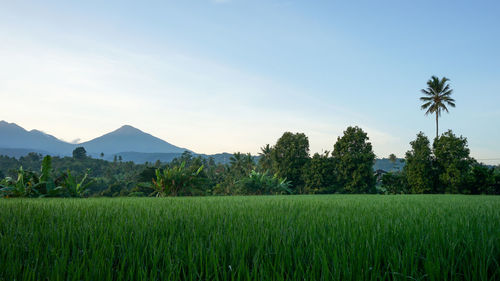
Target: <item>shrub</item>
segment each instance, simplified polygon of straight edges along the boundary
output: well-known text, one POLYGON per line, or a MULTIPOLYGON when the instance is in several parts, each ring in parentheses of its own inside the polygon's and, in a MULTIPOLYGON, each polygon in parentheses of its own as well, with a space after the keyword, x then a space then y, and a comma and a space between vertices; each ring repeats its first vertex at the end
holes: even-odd
POLYGON ((156 179, 152 179, 154 191, 153 195, 155 195, 158 197, 170 196, 185 195, 192 195, 196 193, 195 189, 199 188, 203 180, 199 175, 203 169, 203 165, 199 167, 196 171, 192 171, 192 170, 185 167, 185 161, 181 165, 172 167, 173 168, 167 167, 162 171, 159 169, 156 170, 156 179))
POLYGON ((249 176, 244 178, 237 182, 237 186, 239 190, 242 194, 251 194, 255 195, 270 194, 291 194, 292 190, 290 189, 291 183, 285 179, 277 177, 277 175, 271 176, 266 172, 262 173, 254 171, 252 171, 249 176))

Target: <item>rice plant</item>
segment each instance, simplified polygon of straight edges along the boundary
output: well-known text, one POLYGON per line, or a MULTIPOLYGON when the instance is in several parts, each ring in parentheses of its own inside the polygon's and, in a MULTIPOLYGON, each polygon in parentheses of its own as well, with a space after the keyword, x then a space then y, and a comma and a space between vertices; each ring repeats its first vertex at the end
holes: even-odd
POLYGON ((319 196, 272 196, 157 198, 134 198, 40 199, 20 198, 0 200, 0 280, 500 280, 500 197, 447 195, 395 196, 363 195, 323 195, 319 196))

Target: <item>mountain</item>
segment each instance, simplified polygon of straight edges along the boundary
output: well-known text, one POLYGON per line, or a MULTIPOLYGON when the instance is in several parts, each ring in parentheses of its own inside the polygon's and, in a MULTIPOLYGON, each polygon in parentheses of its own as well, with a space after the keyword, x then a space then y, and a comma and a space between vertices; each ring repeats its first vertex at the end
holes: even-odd
POLYGON ((16 158, 21 158, 19 157, 25 156, 32 152, 43 155, 46 155, 53 154, 46 151, 40 150, 21 148, 0 148, 0 155, 16 158))
MULTIPOLYGON (((16 124, 0 121, 0 155, 4 155, 17 158, 26 155, 31 152, 35 152, 45 155, 71 156, 73 149, 80 146, 84 147, 89 155, 94 158, 101 158, 99 154, 104 153, 104 159, 111 161, 117 156, 121 156, 123 161, 132 161, 136 163, 143 163, 148 162, 153 163, 159 160, 162 162, 169 162, 178 157, 185 151, 190 151, 187 149, 175 146, 163 140, 153 136, 129 125, 125 125, 114 131, 86 142, 78 144, 71 144, 58 139, 53 136, 37 130, 28 131, 16 124)), ((394 164, 388 159, 377 159, 374 166, 374 170, 396 171, 402 169, 404 163, 400 158, 394 164)), ((200 156, 204 158, 212 157, 216 163, 229 163, 229 158, 233 155, 228 153, 223 153, 211 155, 193 153, 194 157, 200 156)))
POLYGON ((165 158, 170 158, 174 154, 180 154, 188 149, 175 146, 167 142, 142 131, 129 125, 125 125, 114 131, 86 142, 78 144, 73 144, 60 140, 53 136, 37 130, 28 131, 14 123, 9 123, 5 121, 0 121, 0 155, 6 155, 12 157, 18 157, 23 156, 31 152, 62 156, 71 156, 73 149, 79 146, 84 147, 89 155, 93 157, 100 157, 100 153, 104 153, 107 159, 113 155, 130 153, 132 162, 136 158, 149 159, 155 155, 144 156, 139 154, 143 153, 152 154, 172 154, 165 158))
POLYGON ((74 145, 68 143, 58 139, 53 136, 37 130, 28 131, 21 127, 13 123, 9 123, 5 121, 0 121, 0 148, 7 149, 11 149, 9 151, 15 154, 20 153, 25 150, 30 150, 36 152, 46 152, 47 154, 60 155, 71 155, 74 145))
POLYGON ((125 125, 114 131, 97 138, 90 140, 90 141, 78 144, 78 146, 84 147, 89 155, 96 157, 100 155, 101 152, 106 155, 110 155, 128 152, 143 153, 181 153, 187 150, 187 149, 175 146, 163 140, 153 136, 129 125, 125 125))

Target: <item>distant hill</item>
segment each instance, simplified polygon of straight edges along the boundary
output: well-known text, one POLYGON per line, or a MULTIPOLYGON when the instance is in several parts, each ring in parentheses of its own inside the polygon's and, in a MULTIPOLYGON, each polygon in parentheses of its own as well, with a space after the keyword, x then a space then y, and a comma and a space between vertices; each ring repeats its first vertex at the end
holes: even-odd
MULTIPOLYGON (((18 125, 4 121, 0 121, 0 155, 4 155, 17 158, 24 156, 31 152, 35 152, 44 155, 71 156, 73 149, 80 146, 84 147, 91 157, 99 159, 101 153, 104 153, 104 160, 113 161, 115 155, 122 157, 122 161, 132 161, 136 163, 143 163, 148 162, 153 163, 159 160, 162 162, 169 162, 178 157, 185 151, 192 151, 171 144, 159 138, 153 136, 138 129, 128 125, 123 126, 116 130, 86 142, 78 144, 73 144, 62 141, 53 136, 37 130, 28 131, 18 125)), ((377 159, 374 165, 374 170, 396 171, 402 169, 404 163, 400 158, 394 164, 388 159, 377 159)), ((216 163, 220 163, 227 164, 232 154, 227 153, 213 154, 215 155, 197 154, 192 152, 194 157, 199 156, 206 158, 212 157, 216 163)))
POLYGON ((383 170, 387 172, 394 171, 401 171, 403 168, 405 164, 403 159, 398 158, 393 164, 390 159, 384 158, 380 159, 376 159, 373 170, 383 170))
POLYGON ((163 153, 161 154, 181 153, 187 150, 187 149, 175 146, 163 140, 146 133, 138 129, 128 125, 125 125, 114 131, 86 142, 77 145, 85 148, 89 155, 94 157, 98 157, 102 151, 105 155, 123 154, 122 158, 126 154, 130 155, 134 153, 163 153))
MULTIPOLYGON (((109 161, 113 161, 115 156, 121 156, 123 161, 131 161, 138 164, 142 164, 146 162, 154 163, 158 160, 165 163, 171 162, 174 159, 180 157, 183 153, 151 153, 129 152, 122 152, 107 156, 105 154, 104 159, 109 161)), ((207 158, 212 157, 216 163, 220 163, 225 164, 229 163, 229 160, 232 154, 226 153, 221 153, 212 155, 200 154, 192 153, 193 157, 201 156, 203 158, 207 158)))
POLYGON ((14 152, 13 148, 18 150, 15 154, 20 152, 23 150, 28 150, 38 152, 46 152, 55 155, 71 155, 74 145, 60 140, 53 136, 37 130, 28 131, 21 127, 13 123, 9 123, 4 121, 0 121, 0 148, 5 149, 11 149, 3 152, 14 152))
POLYGON ((52 154, 46 151, 29 149, 17 148, 0 148, 0 155, 2 155, 15 158, 19 158, 23 156, 25 156, 32 152, 43 155, 48 155, 52 154))
MULTIPOLYGON (((90 157, 99 159, 102 152, 104 155, 104 159, 112 162, 115 156, 122 156, 122 161, 132 161, 136 163, 155 162, 159 160, 162 162, 169 162, 178 157, 185 151, 192 151, 171 144, 159 138, 153 136, 138 129, 128 125, 123 126, 116 130, 86 142, 78 144, 73 144, 60 140, 53 136, 37 130, 28 131, 14 123, 9 123, 5 121, 0 121, 0 155, 18 158, 32 152, 38 153, 44 155, 71 156, 74 149, 79 146, 84 147, 90 157)), ((231 154, 225 153, 211 155, 199 154, 193 153, 193 156, 201 156, 205 158, 213 157, 216 163, 228 163, 231 154)))
MULTIPOLYGON (((183 153, 154 153, 132 152, 118 152, 120 153, 110 154, 104 155, 103 159, 109 161, 113 161, 115 156, 117 157, 121 156, 123 162, 131 161, 138 164, 141 164, 146 162, 153 163, 159 160, 162 162, 171 162, 174 158, 179 157, 183 153)), ((93 157, 96 158, 98 157, 93 157)))

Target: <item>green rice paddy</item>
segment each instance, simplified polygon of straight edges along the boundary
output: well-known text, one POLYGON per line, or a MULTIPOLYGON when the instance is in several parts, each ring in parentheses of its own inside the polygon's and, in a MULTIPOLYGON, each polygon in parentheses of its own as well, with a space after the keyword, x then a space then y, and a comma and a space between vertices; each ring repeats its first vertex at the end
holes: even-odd
POLYGON ((500 280, 500 197, 447 195, 402 196, 354 195, 324 195, 316 196, 206 197, 194 198, 5 199, 0 201, 0 280, 500 280))

